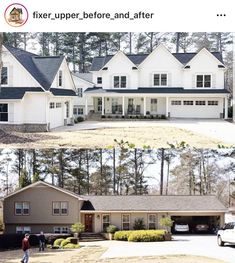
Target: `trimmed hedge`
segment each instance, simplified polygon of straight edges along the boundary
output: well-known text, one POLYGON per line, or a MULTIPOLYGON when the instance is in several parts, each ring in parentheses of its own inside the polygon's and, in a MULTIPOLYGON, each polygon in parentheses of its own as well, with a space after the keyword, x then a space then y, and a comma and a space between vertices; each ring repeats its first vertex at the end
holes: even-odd
POLYGON ((70 243, 66 245, 62 248, 65 249, 73 249, 80 248, 80 245, 78 244, 74 244, 70 243))
POLYGON ((64 242, 64 239, 62 238, 58 238, 60 239, 56 239, 53 244, 54 247, 60 246, 63 240, 64 242))
POLYGON ((134 242, 149 242, 160 241, 164 241, 164 237, 166 233, 166 231, 164 230, 136 230, 132 231, 117 231, 114 235, 114 239, 117 240, 127 241, 134 242))

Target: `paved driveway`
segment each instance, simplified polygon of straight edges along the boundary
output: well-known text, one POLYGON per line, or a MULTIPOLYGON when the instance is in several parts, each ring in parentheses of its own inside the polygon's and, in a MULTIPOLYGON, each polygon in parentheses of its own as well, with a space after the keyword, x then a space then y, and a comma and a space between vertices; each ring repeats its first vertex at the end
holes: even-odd
POLYGON ((178 254, 202 256, 214 258, 222 260, 226 262, 233 263, 235 262, 235 246, 231 246, 219 247, 216 242, 216 235, 178 235, 174 237, 174 241, 157 242, 145 243, 141 243, 118 241, 103 241, 96 244, 107 246, 108 250, 102 255, 102 258, 129 257, 136 256, 150 256, 169 255, 173 255, 178 254))
POLYGON ((54 132, 67 131, 91 130, 96 129, 113 128, 146 127, 174 127, 184 129, 210 137, 224 142, 230 144, 235 144, 235 124, 223 120, 207 119, 173 119, 169 120, 147 121, 87 121, 77 124, 73 126, 61 127, 53 130, 54 132))

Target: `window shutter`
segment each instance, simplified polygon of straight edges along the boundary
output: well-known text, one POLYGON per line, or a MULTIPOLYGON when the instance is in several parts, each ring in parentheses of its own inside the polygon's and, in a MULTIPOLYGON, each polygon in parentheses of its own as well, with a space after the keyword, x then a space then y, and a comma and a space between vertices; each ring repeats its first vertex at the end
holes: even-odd
POLYGON ((216 75, 214 74, 212 74, 211 78, 212 76, 211 85, 212 88, 216 88, 216 75))
POLYGON ((154 74, 150 73, 149 76, 149 86, 152 87, 154 86, 153 79, 154 74))
POLYGON ((172 85, 172 73, 168 73, 167 76, 167 86, 171 87, 172 85))
POLYGON ((8 106, 8 119, 9 123, 13 123, 14 121, 14 103, 9 103, 8 106))
POLYGON ((8 69, 8 85, 10 86, 14 86, 13 83, 13 66, 9 66, 8 69))
POLYGON ((196 75, 194 73, 192 76, 192 88, 196 88, 196 75))

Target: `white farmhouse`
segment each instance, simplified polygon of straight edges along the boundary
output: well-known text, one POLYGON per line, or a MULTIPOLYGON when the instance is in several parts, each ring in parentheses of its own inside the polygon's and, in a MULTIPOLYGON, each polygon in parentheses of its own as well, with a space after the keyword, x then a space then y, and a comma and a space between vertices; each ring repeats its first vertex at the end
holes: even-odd
POLYGON ((48 57, 36 55, 19 49, 4 45, 2 55, 3 65, 1 73, 0 106, 0 129, 5 129, 25 131, 47 131, 53 128, 65 125, 73 125, 73 108, 75 95, 75 86, 64 56, 52 56, 48 57))
POLYGON ((198 53, 170 53, 163 45, 159 45, 152 53, 148 54, 127 55, 120 51, 115 54, 102 57, 95 57, 90 70, 93 76, 92 82, 96 85, 85 90, 85 110, 84 115, 90 118, 92 114, 104 117, 117 117, 126 118, 134 115, 143 118, 153 117, 194 118, 227 118, 228 110, 228 94, 224 82, 224 76, 226 69, 223 62, 222 55, 218 52, 210 52, 205 48, 201 49, 198 53), (91 98, 93 101, 93 109, 91 110, 90 104, 91 98))

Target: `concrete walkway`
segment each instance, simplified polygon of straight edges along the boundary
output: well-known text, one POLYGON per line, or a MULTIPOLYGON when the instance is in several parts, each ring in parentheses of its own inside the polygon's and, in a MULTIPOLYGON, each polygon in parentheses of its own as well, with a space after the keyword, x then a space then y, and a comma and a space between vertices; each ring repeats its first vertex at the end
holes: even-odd
POLYGON ((118 128, 147 127, 174 127, 183 129, 187 130, 209 137, 222 141, 228 144, 235 144, 235 124, 223 120, 207 119, 173 119, 169 120, 145 121, 85 121, 81 123, 77 124, 73 126, 61 127, 53 130, 53 132, 64 132, 68 131, 69 132, 73 131, 86 130, 102 129, 109 128, 118 128))
POLYGON ((121 241, 104 241, 98 242, 86 243, 86 246, 93 245, 100 245, 108 247, 107 251, 103 254, 101 258, 131 257, 136 256, 151 256, 174 255, 188 255, 203 256, 213 258, 224 261, 230 263, 235 263, 235 246, 231 246, 219 247, 217 244, 217 240, 215 235, 175 235, 173 241, 156 242, 142 243, 129 242, 121 241))

